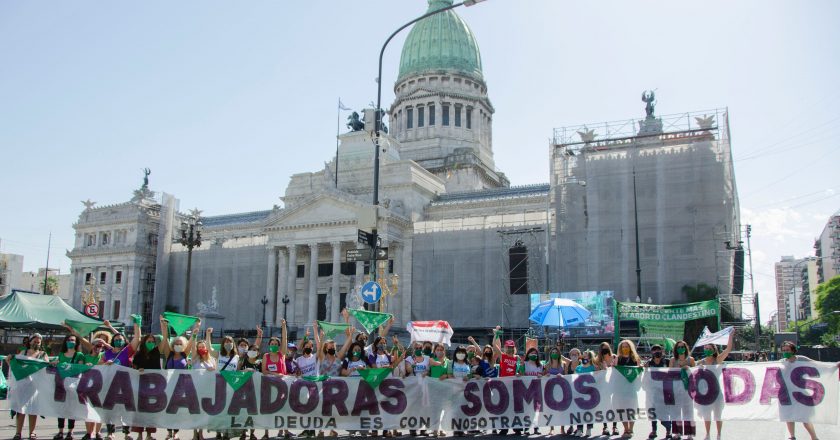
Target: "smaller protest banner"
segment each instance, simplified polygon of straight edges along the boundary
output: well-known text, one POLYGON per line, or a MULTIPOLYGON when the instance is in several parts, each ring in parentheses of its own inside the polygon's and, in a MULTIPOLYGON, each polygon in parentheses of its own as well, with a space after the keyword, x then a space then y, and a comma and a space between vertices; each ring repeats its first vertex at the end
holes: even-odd
POLYGON ((407 329, 412 341, 420 341, 437 343, 441 343, 447 345, 451 345, 450 337, 455 333, 447 321, 412 321, 407 324, 407 329))

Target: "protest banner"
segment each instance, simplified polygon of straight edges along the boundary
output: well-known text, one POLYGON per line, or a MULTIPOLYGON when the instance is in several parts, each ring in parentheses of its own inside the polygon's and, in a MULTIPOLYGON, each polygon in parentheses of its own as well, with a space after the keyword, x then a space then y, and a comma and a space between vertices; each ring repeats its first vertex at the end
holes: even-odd
POLYGON ((680 369, 635 369, 624 371, 612 369, 591 374, 542 377, 513 377, 476 380, 378 377, 374 380, 350 377, 315 381, 251 373, 229 377, 207 370, 147 370, 142 373, 122 366, 96 366, 75 376, 58 374, 52 366, 10 379, 10 408, 21 413, 136 426, 187 429, 238 429, 247 428, 376 430, 385 429, 469 430, 541 427, 635 420, 710 420, 789 421, 837 424, 838 412, 838 366, 827 363, 798 361, 699 367, 687 370, 684 386, 680 369))
POLYGON ((440 343, 450 346, 451 344, 450 338, 455 333, 447 321, 412 321, 407 324, 406 328, 410 336, 410 341, 418 341, 440 343))
POLYGON ((730 337, 735 328, 731 326, 717 332, 713 333, 706 326, 703 330, 694 345, 693 348, 710 344, 719 345, 727 345, 730 337))
POLYGON ((682 336, 675 338, 678 329, 681 334, 686 321, 716 316, 720 325, 720 304, 718 300, 713 300, 682 304, 664 305, 622 302, 614 301, 614 324, 615 328, 614 343, 617 347, 619 340, 619 334, 620 320, 633 320, 638 321, 641 327, 648 329, 652 333, 658 333, 657 335, 651 334, 647 337, 652 339, 663 338, 681 340, 682 336), (683 323, 679 330, 675 325, 668 326, 668 323, 683 323))

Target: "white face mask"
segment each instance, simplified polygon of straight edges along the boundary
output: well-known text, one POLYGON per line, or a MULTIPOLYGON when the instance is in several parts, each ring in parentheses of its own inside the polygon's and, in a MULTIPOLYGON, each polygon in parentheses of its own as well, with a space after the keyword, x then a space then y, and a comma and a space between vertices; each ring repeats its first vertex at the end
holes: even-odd
POLYGON ((224 346, 225 350, 230 351, 232 350, 234 345, 231 343, 225 343, 224 346))
POLYGON ((258 356, 258 352, 257 351, 249 350, 248 352, 247 350, 247 355, 251 358, 255 358, 258 356))
POLYGON ((184 346, 179 344, 180 345, 174 345, 173 347, 174 351, 178 353, 182 353, 184 350, 184 346))
POLYGON ((579 355, 575 354, 572 354, 571 356, 571 360, 576 361, 579 359, 579 355))
POLYGON ((245 355, 248 350, 248 348, 246 347, 238 347, 238 351, 240 355, 245 355))
POLYGON ((466 357, 467 356, 463 353, 456 353, 455 357, 456 357, 457 360, 463 361, 466 357))

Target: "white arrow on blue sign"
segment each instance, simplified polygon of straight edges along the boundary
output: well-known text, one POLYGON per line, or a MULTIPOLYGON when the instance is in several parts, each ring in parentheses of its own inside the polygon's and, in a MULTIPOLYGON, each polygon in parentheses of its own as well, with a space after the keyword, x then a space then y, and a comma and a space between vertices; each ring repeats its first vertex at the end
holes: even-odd
POLYGON ((360 291, 361 297, 366 303, 373 304, 377 303, 380 299, 382 295, 382 288, 378 283, 373 281, 369 281, 363 285, 360 291))

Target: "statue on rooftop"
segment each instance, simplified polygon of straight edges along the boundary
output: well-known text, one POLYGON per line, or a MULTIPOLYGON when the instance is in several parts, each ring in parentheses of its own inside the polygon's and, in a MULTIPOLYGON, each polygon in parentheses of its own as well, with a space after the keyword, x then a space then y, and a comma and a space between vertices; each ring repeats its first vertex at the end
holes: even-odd
POLYGON ((642 101, 646 103, 646 118, 654 118, 654 111, 655 107, 654 103, 655 95, 654 91, 644 91, 642 94, 642 101))
POLYGON ((365 126, 358 113, 354 111, 347 119, 348 121, 347 126, 350 130, 354 132, 363 130, 365 126))
POLYGON ((151 173, 150 169, 148 168, 144 168, 143 173, 144 171, 144 177, 143 182, 142 189, 148 189, 149 181, 148 177, 151 173))

